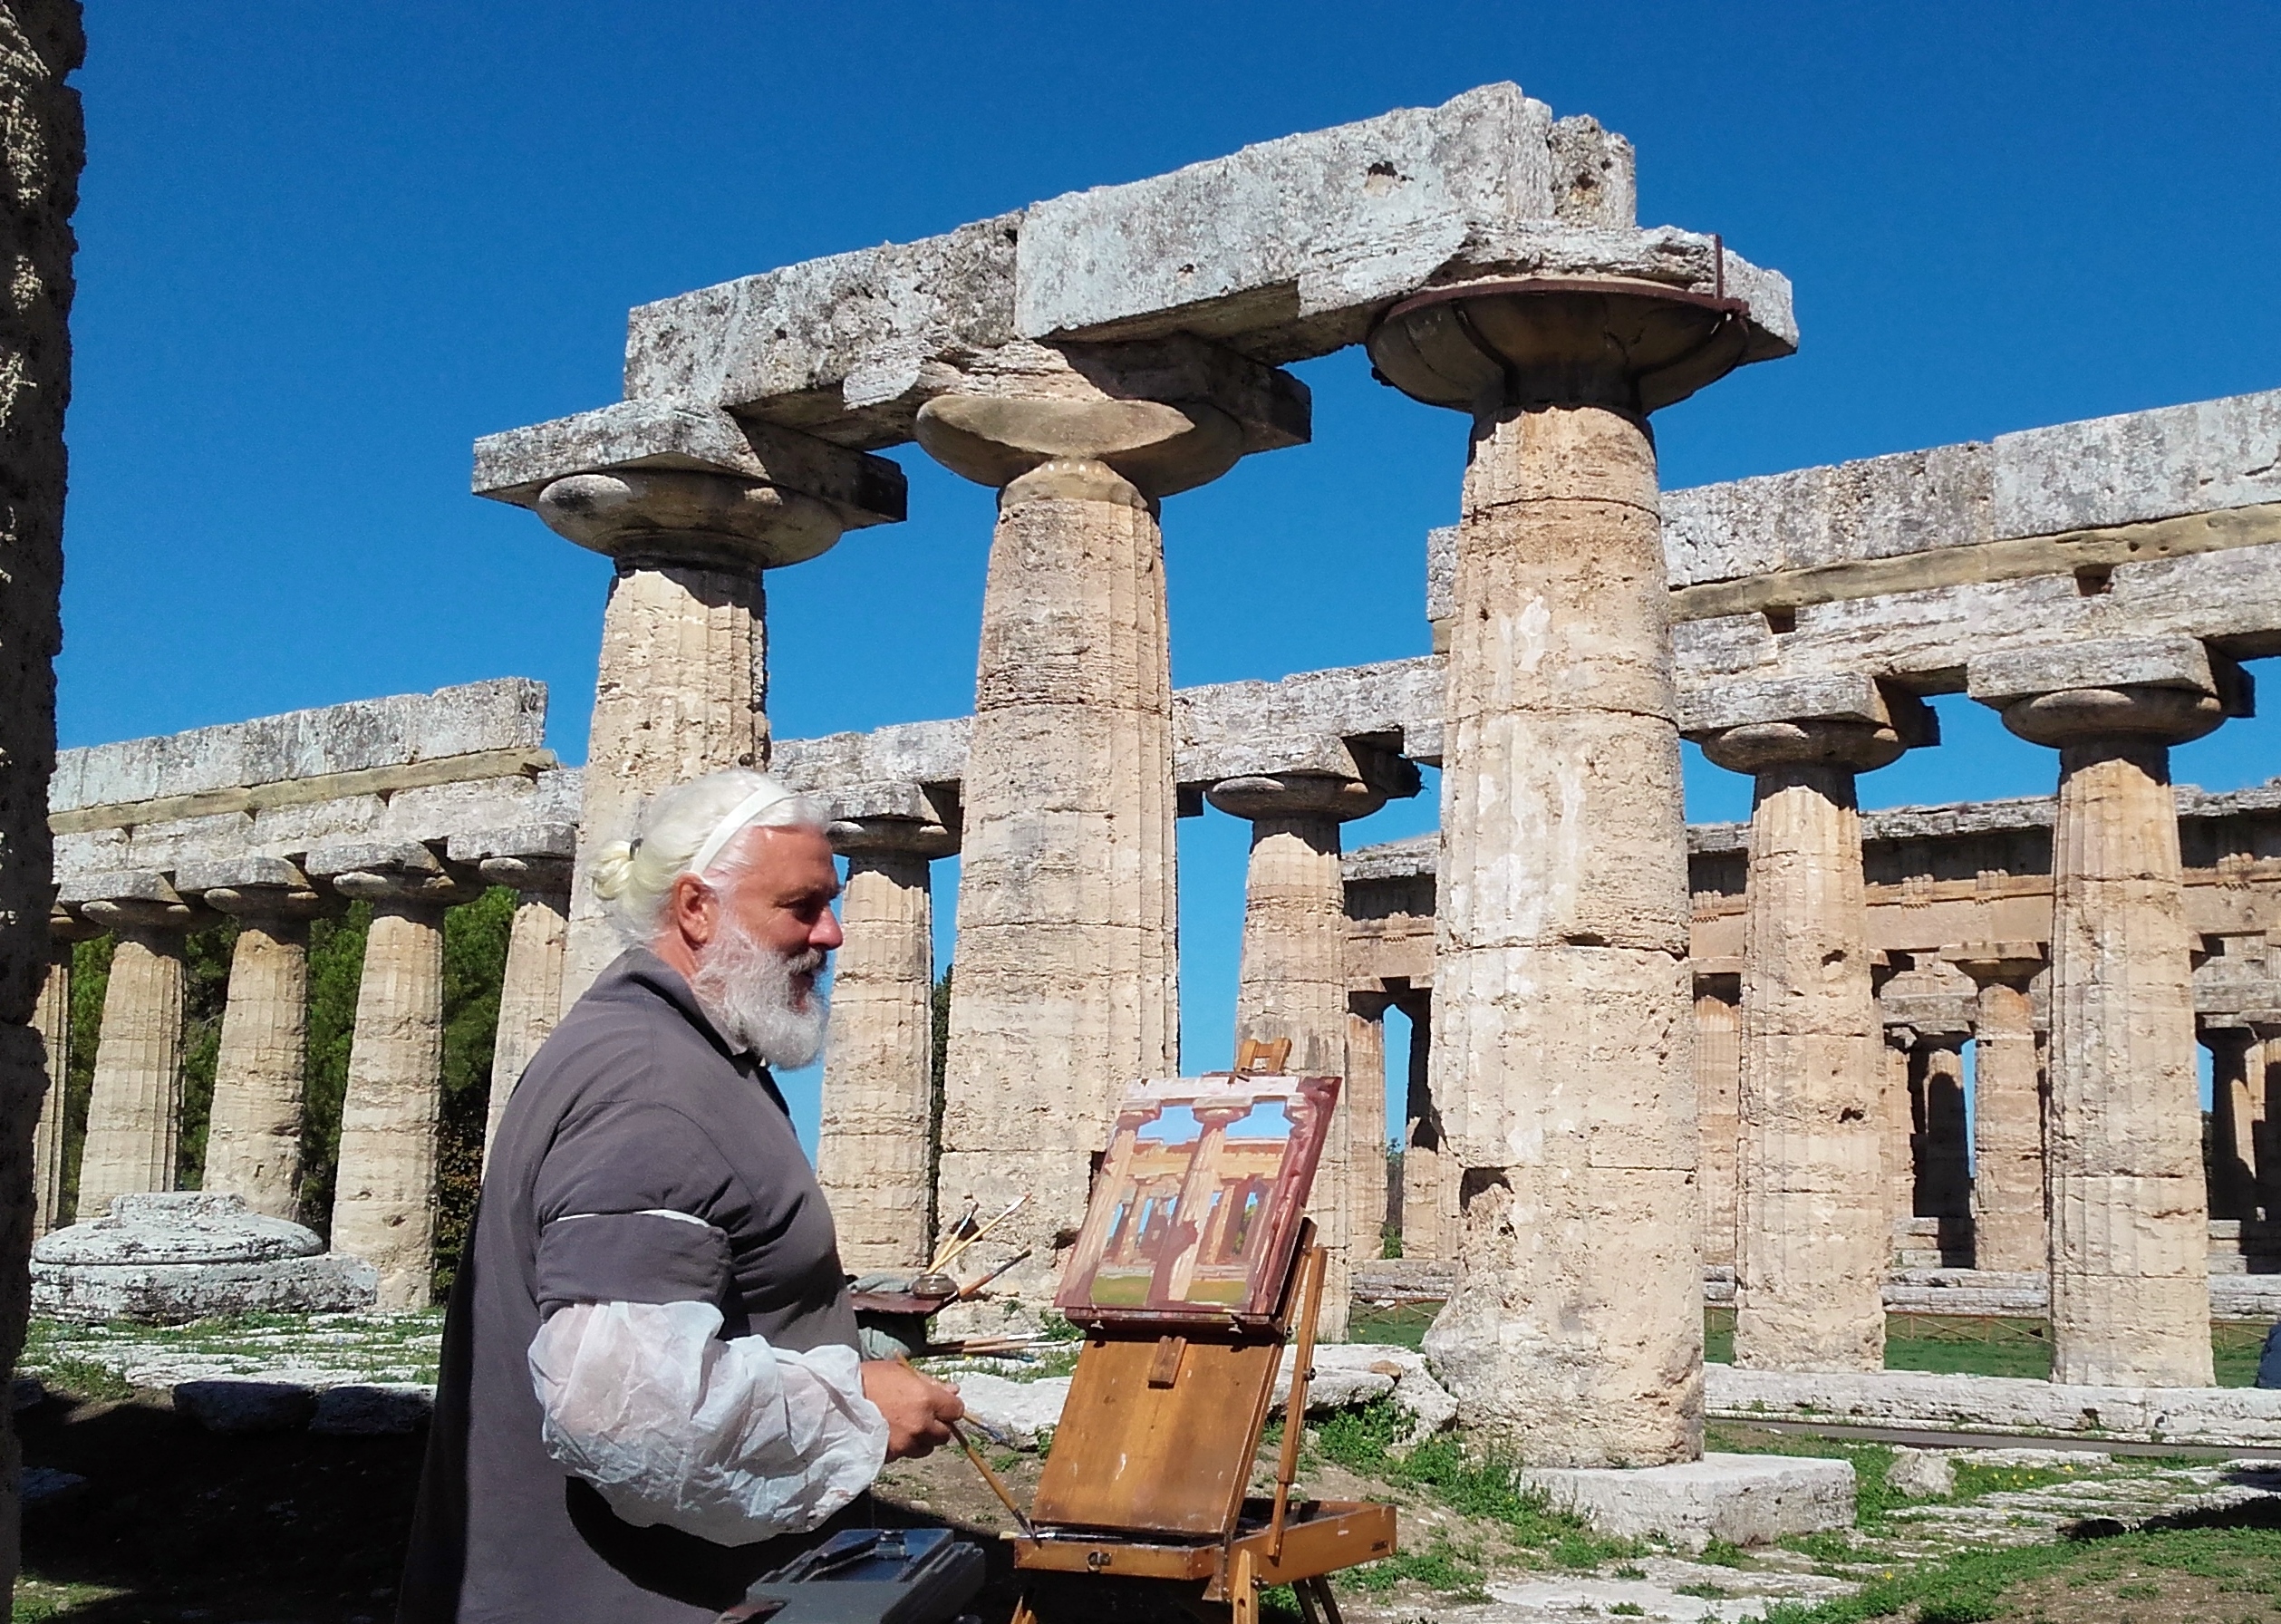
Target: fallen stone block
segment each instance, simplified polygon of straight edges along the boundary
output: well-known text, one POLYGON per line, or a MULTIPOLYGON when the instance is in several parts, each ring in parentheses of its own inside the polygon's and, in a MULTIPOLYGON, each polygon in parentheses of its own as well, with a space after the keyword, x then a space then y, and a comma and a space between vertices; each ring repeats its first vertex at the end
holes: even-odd
POLYGON ((1071 1386, 1069 1378, 1049 1378, 1026 1383, 984 1373, 969 1373, 954 1377, 971 1426, 1005 1446, 1027 1450, 1038 1447, 1042 1436, 1058 1426, 1071 1386))
POLYGON ((218 1378, 183 1382, 172 1387, 173 1406, 208 1431, 227 1435, 252 1435, 292 1430, 307 1425, 317 1411, 317 1394, 309 1387, 295 1383, 218 1378))
POLYGON ((420 1384, 344 1384, 317 1392, 309 1431, 324 1436, 380 1436, 410 1434, 425 1426, 433 1408, 434 1388, 420 1384))
POLYGON ((350 1255, 324 1252, 322 1239, 302 1225, 253 1213, 238 1194, 187 1192, 121 1195, 108 1215, 67 1226, 43 1236, 33 1249, 31 1278, 34 1313, 76 1321, 127 1320, 149 1323, 179 1323, 214 1316, 257 1312, 350 1311, 372 1307, 377 1282, 372 1265, 350 1255))
POLYGON ((1619 1538, 1663 1537, 1685 1551, 1699 1552, 1716 1539, 1739 1545, 1764 1544, 1794 1535, 1851 1527, 1854 1515, 1855 1476, 1850 1462, 1754 1455, 1706 1454, 1700 1461, 1643 1468, 1536 1468, 1519 1473, 1521 1484, 1542 1492, 1553 1506, 1581 1517, 1602 1533, 1619 1538))
POLYGON ((1900 1446, 1894 1450, 1895 1458, 1887 1474, 1887 1484, 1897 1492, 1913 1498, 1945 1498, 1955 1492, 1955 1461, 1953 1452, 1900 1446))
POLYGON ((2032 1379, 1900 1371, 1796 1374, 1748 1370, 1716 1364, 1705 1366, 1706 1409, 1716 1418, 1743 1420, 1786 1419, 1843 1425, 2122 1438, 2185 1445, 2281 1446, 2281 1392, 2246 1388, 2114 1387, 2064 1385, 2032 1379))

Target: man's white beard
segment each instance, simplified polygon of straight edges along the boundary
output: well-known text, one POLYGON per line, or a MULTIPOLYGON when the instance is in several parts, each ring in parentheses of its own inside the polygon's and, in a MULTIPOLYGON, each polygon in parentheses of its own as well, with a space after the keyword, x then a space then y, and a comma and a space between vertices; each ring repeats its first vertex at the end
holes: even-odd
POLYGON ((828 1020, 828 1000, 821 989, 811 982, 803 991, 794 978, 821 970, 826 956, 817 949, 787 956, 755 940, 732 918, 723 917, 720 934, 700 952, 691 988, 708 1016, 730 1041, 743 1045, 768 1066, 796 1070, 813 1062, 823 1049, 828 1020))

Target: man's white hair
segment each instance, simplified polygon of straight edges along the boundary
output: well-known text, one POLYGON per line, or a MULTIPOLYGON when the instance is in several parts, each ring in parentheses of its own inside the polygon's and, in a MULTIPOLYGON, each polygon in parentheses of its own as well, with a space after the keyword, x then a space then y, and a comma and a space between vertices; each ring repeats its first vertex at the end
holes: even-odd
POLYGON ((658 792, 643 806, 630 839, 608 842, 595 853, 591 865, 591 883, 622 936, 632 944, 647 945, 656 934, 662 912, 676 879, 689 872, 715 885, 733 881, 748 865, 737 835, 750 827, 810 827, 822 831, 827 822, 823 809, 768 775, 735 768, 711 773, 658 792))

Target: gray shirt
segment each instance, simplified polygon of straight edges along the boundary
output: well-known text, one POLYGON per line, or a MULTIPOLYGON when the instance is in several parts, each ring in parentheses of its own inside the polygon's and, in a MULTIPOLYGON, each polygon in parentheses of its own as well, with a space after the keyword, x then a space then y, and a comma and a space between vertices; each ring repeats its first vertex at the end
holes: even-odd
POLYGON ((439 1392, 399 1613, 401 1624, 546 1619, 546 1624, 680 1624, 708 1618, 740 1600, 749 1581, 789 1558, 784 1540, 727 1548, 665 1526, 637 1528, 617 1518, 596 1491, 546 1455, 526 1354, 546 1313, 573 1301, 710 1301, 722 1312, 724 1339, 757 1334, 794 1351, 857 1340, 830 1217, 769 1073, 718 1033, 679 974, 644 949, 618 958, 574 1006, 530 1062, 502 1118, 447 1316, 439 1392))

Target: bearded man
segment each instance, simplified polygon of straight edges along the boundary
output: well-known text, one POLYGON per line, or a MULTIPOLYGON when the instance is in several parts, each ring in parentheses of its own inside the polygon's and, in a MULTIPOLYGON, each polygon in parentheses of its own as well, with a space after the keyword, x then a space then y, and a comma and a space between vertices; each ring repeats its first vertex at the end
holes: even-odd
POLYGON ((661 792, 645 806, 633 838, 599 850, 590 873, 630 946, 574 1005, 525 1070, 500 1125, 448 1313, 439 1394, 399 1617, 406 1623, 683 1624, 721 1612, 869 1484, 884 1460, 929 1453, 963 1412, 954 1389, 894 1362, 861 1361, 830 1217, 768 1067, 804 1067, 820 1052, 827 1011, 816 978, 843 938, 831 907, 840 884, 817 811, 772 778, 724 770, 661 792))

